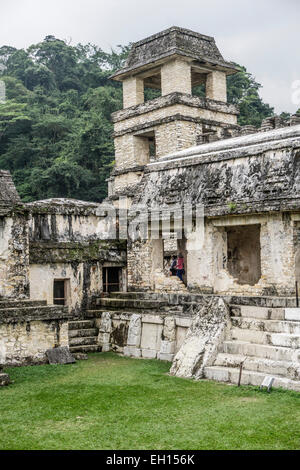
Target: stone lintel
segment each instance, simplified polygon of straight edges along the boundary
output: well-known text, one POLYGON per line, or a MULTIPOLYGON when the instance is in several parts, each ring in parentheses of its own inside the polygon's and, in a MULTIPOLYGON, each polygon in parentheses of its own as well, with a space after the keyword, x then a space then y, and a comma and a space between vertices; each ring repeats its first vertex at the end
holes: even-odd
POLYGON ((234 124, 226 123, 215 120, 211 120, 205 119, 198 117, 197 118, 180 114, 177 113, 171 116, 166 117, 138 125, 127 128, 121 131, 114 132, 113 135, 114 138, 122 136, 126 134, 136 134, 138 137, 138 133, 142 131, 148 131, 153 128, 162 124, 177 121, 182 121, 193 122, 199 124, 204 124, 204 125, 220 127, 226 129, 240 130, 240 126, 234 124))
POLYGON ((126 119, 134 117, 176 104, 182 104, 191 107, 201 108, 212 111, 235 115, 239 115, 239 111, 236 106, 225 102, 193 96, 192 95, 178 92, 174 92, 167 95, 156 98, 129 108, 120 110, 113 113, 111 116, 114 123, 122 121, 126 119))

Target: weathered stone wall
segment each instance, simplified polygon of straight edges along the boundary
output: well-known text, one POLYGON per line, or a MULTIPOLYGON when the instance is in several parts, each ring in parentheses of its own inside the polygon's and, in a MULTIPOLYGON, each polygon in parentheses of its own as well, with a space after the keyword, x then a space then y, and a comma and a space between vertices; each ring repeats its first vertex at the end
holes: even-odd
POLYGON ((28 296, 29 292, 28 276, 29 254, 28 225, 28 212, 22 204, 11 177, 10 173, 7 171, 0 170, 0 296, 5 297, 24 298, 28 296))
MULTIPOLYGON (((188 235, 187 246, 187 272, 188 286, 191 290, 208 291, 226 294, 225 293, 251 295, 294 295, 295 286, 295 258, 296 248, 294 242, 294 235, 295 227, 293 222, 283 214, 277 214, 266 216, 231 217, 209 220, 205 222, 204 244, 200 234, 192 233, 188 235), (228 268, 228 245, 226 228, 249 225, 249 229, 257 224, 260 225, 260 252, 255 255, 260 257, 261 269, 261 277, 255 285, 245 283, 241 284, 238 275, 235 279, 228 268)), ((251 269, 252 256, 244 260, 245 264, 251 269)))
POLYGON ((200 203, 205 205, 205 214, 212 216, 247 214, 298 208, 299 190, 298 178, 300 173, 300 125, 293 128, 282 129, 261 135, 256 135, 226 140, 196 147, 192 151, 188 149, 163 158, 150 164, 146 167, 139 194, 136 195, 136 202, 150 206, 162 206, 165 202, 182 204, 186 202, 200 203))
POLYGON ((0 364, 10 365, 31 364, 47 362, 45 351, 57 346, 68 346, 68 324, 66 320, 31 321, 25 322, 15 320, 13 323, 0 323, 0 364))
POLYGON ((24 298, 29 296, 29 247, 28 228, 27 215, 18 212, 14 212, 2 218, 0 229, 0 296, 12 298, 24 298))

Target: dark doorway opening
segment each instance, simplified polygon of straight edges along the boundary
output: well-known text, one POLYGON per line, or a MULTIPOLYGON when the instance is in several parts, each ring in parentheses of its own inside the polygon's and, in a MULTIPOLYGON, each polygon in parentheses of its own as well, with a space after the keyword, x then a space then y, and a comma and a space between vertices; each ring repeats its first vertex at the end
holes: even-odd
POLYGON ((67 291, 66 280, 54 280, 53 285, 53 304, 58 305, 66 305, 67 303, 67 291))
POLYGON ((121 290, 122 278, 122 269, 119 267, 104 267, 103 270, 103 292, 109 293, 110 292, 117 292, 121 290))
POLYGON ((255 285, 261 277, 261 258, 260 235, 260 224, 239 226, 227 228, 227 252, 228 256, 227 261, 227 268, 229 273, 235 278, 239 284, 255 285))

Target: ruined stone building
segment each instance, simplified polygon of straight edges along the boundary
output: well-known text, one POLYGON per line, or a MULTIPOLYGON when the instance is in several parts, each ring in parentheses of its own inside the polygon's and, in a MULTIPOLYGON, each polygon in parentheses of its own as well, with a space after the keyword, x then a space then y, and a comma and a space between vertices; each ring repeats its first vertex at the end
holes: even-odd
POLYGON ((108 199, 101 204, 59 199, 22 204, 8 172, 1 171, 0 179, 0 364, 36 363, 45 361, 45 349, 61 345, 68 345, 71 351, 116 351, 129 356, 173 361, 171 373, 179 376, 211 379, 237 383, 240 365, 243 361, 242 383, 260 385, 266 375, 275 377, 274 386, 300 390, 300 315, 296 295, 296 284, 300 279, 300 117, 292 116, 287 122, 275 116, 264 120, 260 128, 237 125, 238 108, 227 103, 226 76, 237 72, 236 67, 222 57, 213 38, 177 27, 173 27, 134 44, 124 67, 112 77, 123 84, 123 109, 113 113, 115 152, 115 167, 108 182, 108 199), (138 209, 151 214, 146 223, 146 237, 136 228, 134 236, 121 230, 121 219, 126 213, 127 221, 138 227, 138 209), (184 284, 176 277, 170 277, 167 266, 171 255, 183 252, 185 263, 184 284), (145 101, 144 91, 147 87, 158 90, 158 98, 145 101), (189 224, 175 214, 189 206, 189 224), (193 95, 194 86, 201 86, 205 93, 203 99, 193 95), (156 235, 152 231, 155 212, 156 235))

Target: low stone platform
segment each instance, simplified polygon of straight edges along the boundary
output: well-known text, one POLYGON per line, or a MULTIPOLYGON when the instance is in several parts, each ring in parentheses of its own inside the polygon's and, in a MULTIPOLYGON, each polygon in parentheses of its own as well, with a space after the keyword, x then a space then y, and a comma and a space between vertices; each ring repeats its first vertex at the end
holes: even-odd
POLYGON ((0 349, 0 363, 7 365, 13 365, 38 364, 46 362, 46 350, 56 347, 63 346, 68 346, 68 338, 67 321, 71 316, 67 307, 56 305, 49 305, 43 300, 40 301, 27 299, 15 300, 2 298, 0 301, 0 336, 1 340, 0 349))
MULTIPOLYGON (((260 385, 266 375, 272 375, 275 379, 273 386, 300 391, 300 310, 295 307, 296 299, 287 297, 276 297, 216 296, 209 294, 138 292, 117 292, 106 298, 98 298, 91 309, 86 312, 87 319, 101 323, 103 316, 111 318, 111 327, 102 335, 107 337, 106 347, 128 355, 172 360, 180 350, 187 332, 199 308, 209 304, 212 299, 223 299, 228 307, 229 319, 226 334, 221 336, 213 361, 206 365, 198 378, 204 377, 219 381, 234 383, 238 381, 240 364, 243 360, 242 384, 260 385), (171 319, 174 323, 174 331, 172 339, 172 348, 165 353, 164 335, 167 330, 167 324, 171 319), (133 345, 126 331, 134 328, 139 332, 135 334, 133 345), (134 316, 138 325, 131 325, 134 316), (122 344, 115 339, 122 336, 122 344)), ((89 329, 94 332, 92 324, 87 324, 87 333, 82 335, 82 340, 90 337, 89 329)), ((79 335, 74 333, 74 340, 79 335)))

